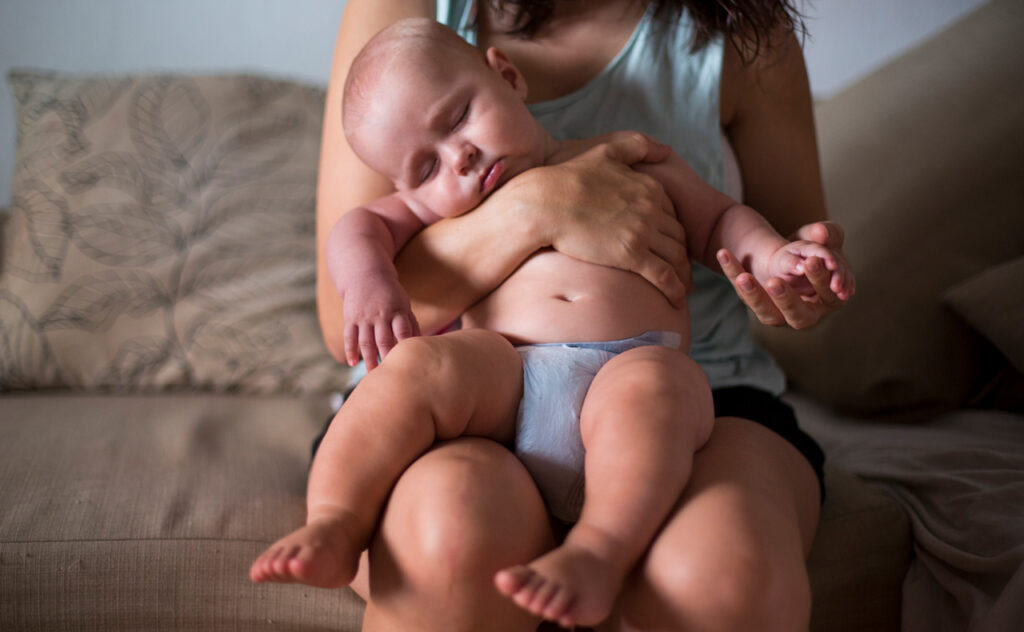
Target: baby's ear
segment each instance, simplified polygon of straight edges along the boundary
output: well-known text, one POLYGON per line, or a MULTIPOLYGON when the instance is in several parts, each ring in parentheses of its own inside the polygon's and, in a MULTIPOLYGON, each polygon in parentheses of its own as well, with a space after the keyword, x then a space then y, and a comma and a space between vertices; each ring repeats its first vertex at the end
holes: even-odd
POLYGON ((526 82, 523 76, 508 56, 502 51, 495 47, 489 47, 485 54, 487 64, 493 70, 498 73, 501 78, 510 85, 520 98, 525 100, 527 92, 526 82))

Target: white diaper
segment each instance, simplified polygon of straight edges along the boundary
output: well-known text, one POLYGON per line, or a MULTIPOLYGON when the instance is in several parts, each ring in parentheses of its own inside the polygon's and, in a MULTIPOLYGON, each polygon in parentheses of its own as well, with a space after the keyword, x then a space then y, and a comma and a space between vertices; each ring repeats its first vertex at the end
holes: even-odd
POLYGON ((592 381, 603 365, 620 353, 640 346, 661 345, 677 349, 680 344, 680 334, 664 331, 650 331, 635 337, 616 341, 536 344, 517 347, 523 362, 524 390, 518 413, 515 452, 533 477, 552 515, 565 522, 574 522, 578 517, 584 500, 584 452, 579 421, 583 402, 592 381))

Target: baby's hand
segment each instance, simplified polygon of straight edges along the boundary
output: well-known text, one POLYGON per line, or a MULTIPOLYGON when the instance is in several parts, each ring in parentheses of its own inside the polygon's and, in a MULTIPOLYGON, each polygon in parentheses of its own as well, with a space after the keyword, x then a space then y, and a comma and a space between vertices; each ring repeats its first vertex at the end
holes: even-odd
POLYGON ((762 283, 773 277, 778 277, 784 280, 801 296, 812 296, 817 293, 807 276, 808 272, 816 272, 821 265, 830 272, 829 288, 839 298, 844 301, 848 300, 855 290, 853 271, 842 254, 816 242, 804 240, 790 242, 776 250, 769 259, 766 268, 766 277, 762 283))
POLYGON ((419 326, 412 312, 407 294, 397 281, 376 277, 361 280, 346 289, 344 295, 344 319, 345 323, 344 340, 346 359, 350 366, 354 366, 362 355, 368 371, 378 366, 378 355, 382 360, 394 346, 403 339, 419 335, 419 326))

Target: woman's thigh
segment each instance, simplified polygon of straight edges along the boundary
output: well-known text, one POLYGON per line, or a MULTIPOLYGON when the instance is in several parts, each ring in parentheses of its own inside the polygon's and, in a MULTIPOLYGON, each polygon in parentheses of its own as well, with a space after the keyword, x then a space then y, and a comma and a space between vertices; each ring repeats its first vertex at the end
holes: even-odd
POLYGON ((617 619, 607 629, 632 630, 802 630, 808 626, 810 607, 810 590, 805 561, 816 528, 820 506, 818 481, 811 465, 791 444, 761 425, 739 418, 719 418, 706 446, 695 455, 691 479, 674 512, 631 577, 620 601, 617 619))
POLYGON ((538 622, 494 590, 493 575, 500 569, 530 561, 553 546, 553 538, 545 506, 529 474, 511 452, 499 444, 484 439, 464 438, 438 444, 409 467, 395 486, 368 554, 364 553, 353 589, 368 602, 364 630, 414 629, 421 630, 535 630, 538 622))

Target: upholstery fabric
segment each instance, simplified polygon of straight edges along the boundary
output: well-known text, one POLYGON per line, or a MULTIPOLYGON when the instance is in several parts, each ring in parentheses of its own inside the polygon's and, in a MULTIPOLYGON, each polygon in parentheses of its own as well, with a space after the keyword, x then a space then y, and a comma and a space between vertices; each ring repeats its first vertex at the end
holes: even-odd
POLYGON ((0 508, 0 597, 0 630, 209 630, 359 630, 363 603, 349 590, 320 590, 300 585, 254 585, 248 578, 249 563, 270 543, 302 523, 310 441, 331 411, 326 397, 256 397, 216 395, 164 396, 6 396, 0 399, 0 508))
POLYGON ((8 79, 17 103, 18 142, 11 214, 5 230, 0 267, 0 390, 59 387, 149 390, 181 387, 266 393, 323 391, 338 387, 345 378, 322 344, 315 312, 314 196, 324 92, 293 83, 246 76, 182 76, 82 77, 16 70, 8 79))
POLYGON ((857 293, 848 306, 808 332, 760 329, 761 339, 784 368, 792 384, 828 404, 855 414, 876 414, 909 420, 928 418, 934 412, 964 405, 1004 364, 988 343, 941 303, 943 291, 991 267, 1024 254, 1024 152, 1024 47, 1018 34, 1024 29, 1024 3, 994 0, 942 33, 815 108, 829 212, 846 230, 846 251, 857 276, 857 293))
POLYGON ((901 603, 900 598, 902 581, 911 557, 911 543, 909 522, 903 510, 886 494, 866 485, 854 476, 834 467, 826 466, 826 497, 813 546, 808 557, 808 569, 813 589, 813 600, 811 629, 833 632, 854 632, 892 630, 900 630, 901 603), (857 583, 849 583, 855 575, 857 583), (851 595, 851 588, 859 592, 851 595))
MULTIPOLYGON (((150 629, 359 630, 362 602, 350 590, 325 590, 293 585, 252 585, 247 577, 250 563, 267 545, 302 523, 310 443, 331 411, 326 397, 263 397, 232 395, 131 395, 49 396, 7 394, 0 399, 0 508, 0 596, 0 629, 72 629, 90 631, 150 629)), ((909 548, 907 519, 889 498, 840 471, 826 469, 827 498, 809 564, 815 584, 815 631, 895 630, 900 608, 893 598, 905 571, 909 548), (843 592, 851 585, 870 592, 862 602, 843 592)))

